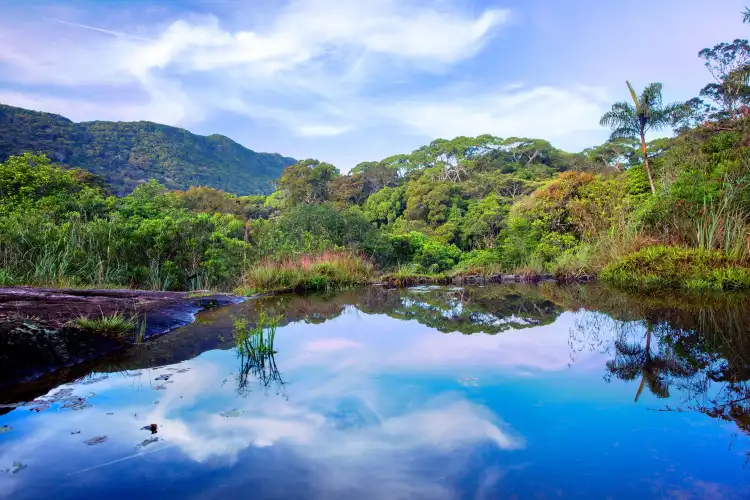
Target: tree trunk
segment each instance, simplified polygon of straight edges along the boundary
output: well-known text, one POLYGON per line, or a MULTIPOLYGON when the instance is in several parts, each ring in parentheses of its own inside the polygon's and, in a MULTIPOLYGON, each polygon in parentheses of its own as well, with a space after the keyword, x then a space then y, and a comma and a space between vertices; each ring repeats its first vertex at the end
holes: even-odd
POLYGON ((651 336, 652 330, 650 322, 647 322, 647 328, 646 341, 644 365, 641 370, 642 372, 642 377, 641 382, 636 395, 634 401, 637 402, 642 392, 645 385, 646 379, 646 365, 650 357, 650 350, 651 336))
POLYGON ((648 160, 647 149, 644 134, 642 130, 640 134, 641 141, 641 145, 644 161, 644 166, 647 173, 652 193, 652 194, 656 194, 656 190, 653 178, 649 164, 648 160))

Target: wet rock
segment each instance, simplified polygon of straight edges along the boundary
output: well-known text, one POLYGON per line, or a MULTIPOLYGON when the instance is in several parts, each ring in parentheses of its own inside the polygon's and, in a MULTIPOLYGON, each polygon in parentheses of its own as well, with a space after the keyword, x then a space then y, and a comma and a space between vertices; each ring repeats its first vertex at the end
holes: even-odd
POLYGON ((206 309, 241 302, 241 298, 225 295, 215 295, 204 297, 193 297, 183 292, 161 292, 122 290, 61 290, 25 287, 0 288, 0 386, 23 380, 30 380, 58 368, 72 366, 87 360, 93 359, 122 348, 123 342, 71 327, 71 321, 80 316, 97 316, 116 313, 137 314, 146 319, 145 339, 162 334, 194 321, 196 313, 206 309))

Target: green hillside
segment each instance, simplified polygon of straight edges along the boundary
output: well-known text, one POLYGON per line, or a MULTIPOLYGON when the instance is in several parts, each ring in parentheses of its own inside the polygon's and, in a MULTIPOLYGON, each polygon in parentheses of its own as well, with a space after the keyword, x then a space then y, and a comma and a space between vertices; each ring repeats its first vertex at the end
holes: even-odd
POLYGON ((108 122, 102 121, 75 123, 59 115, 28 110, 0 104, 0 161, 27 152, 42 152, 55 162, 84 169, 103 177, 117 194, 127 194, 142 180, 154 179, 172 189, 185 189, 191 186, 207 186, 242 195, 268 193, 272 191, 271 181, 278 178, 285 167, 294 163, 294 159, 275 154, 257 153, 221 135, 199 136, 184 129, 148 122, 108 122))

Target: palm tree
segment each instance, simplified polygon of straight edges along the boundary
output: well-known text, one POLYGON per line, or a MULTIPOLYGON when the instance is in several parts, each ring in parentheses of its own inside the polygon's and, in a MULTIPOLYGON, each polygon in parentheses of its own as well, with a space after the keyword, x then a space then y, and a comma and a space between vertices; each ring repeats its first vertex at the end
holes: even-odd
POLYGON ((684 108, 683 104, 675 103, 662 105, 662 83, 650 83, 638 97, 630 82, 626 82, 634 104, 623 101, 615 103, 610 110, 603 115, 600 121, 600 125, 609 127, 613 129, 610 141, 625 138, 640 138, 645 169, 647 173, 652 193, 656 194, 656 189, 649 163, 645 138, 645 133, 650 130, 658 130, 672 124, 678 112, 684 108))
POLYGON ((687 362, 682 362, 674 356, 662 353, 653 353, 651 348, 652 332, 653 326, 651 321, 646 320, 645 347, 638 343, 628 343, 623 337, 615 341, 616 357, 606 363, 607 371, 622 380, 634 380, 640 375, 641 381, 635 397, 635 402, 637 402, 646 385, 657 398, 669 398, 669 381, 670 377, 682 378, 690 376, 694 371, 687 362))

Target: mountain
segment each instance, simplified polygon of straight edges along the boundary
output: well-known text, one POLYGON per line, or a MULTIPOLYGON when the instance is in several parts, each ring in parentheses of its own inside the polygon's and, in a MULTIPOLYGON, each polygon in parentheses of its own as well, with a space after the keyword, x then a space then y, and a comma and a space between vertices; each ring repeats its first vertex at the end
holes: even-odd
POLYGON ((10 156, 28 152, 43 152, 52 160, 65 166, 82 168, 102 177, 111 185, 115 193, 127 194, 142 180, 155 179, 171 189, 185 189, 191 186, 207 186, 242 195, 268 193, 272 191, 271 181, 280 177, 282 170, 297 160, 276 154, 254 152, 222 135, 200 136, 180 128, 149 122, 112 122, 100 121, 76 123, 64 117, 0 104, 0 161, 4 161, 10 156))

